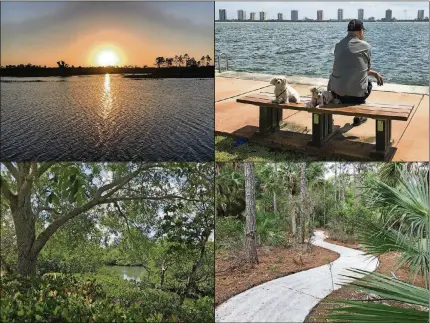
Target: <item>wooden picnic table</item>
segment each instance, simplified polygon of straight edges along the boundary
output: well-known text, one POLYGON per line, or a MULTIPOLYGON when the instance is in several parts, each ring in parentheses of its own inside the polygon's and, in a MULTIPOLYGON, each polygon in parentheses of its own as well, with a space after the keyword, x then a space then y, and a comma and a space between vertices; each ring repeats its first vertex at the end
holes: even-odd
POLYGON ((331 104, 318 108, 312 108, 306 107, 306 98, 304 103, 285 103, 281 104, 273 103, 274 96, 273 93, 264 92, 248 94, 237 99, 236 102, 258 106, 260 107, 259 116, 259 134, 266 136, 280 130, 280 124, 282 120, 282 109, 302 111, 312 113, 312 139, 309 144, 319 147, 323 145, 335 135, 339 127, 333 125, 333 115, 342 115, 375 119, 376 144, 375 151, 371 154, 376 158, 384 158, 391 146, 391 138, 392 120, 407 121, 415 105, 374 103, 358 104, 331 104))

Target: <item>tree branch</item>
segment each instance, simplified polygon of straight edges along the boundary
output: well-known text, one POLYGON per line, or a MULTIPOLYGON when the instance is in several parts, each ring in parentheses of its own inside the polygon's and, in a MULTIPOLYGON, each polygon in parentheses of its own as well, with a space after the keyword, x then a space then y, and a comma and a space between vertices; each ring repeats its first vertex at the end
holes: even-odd
POLYGON ((11 162, 2 162, 11 174, 15 179, 17 182, 19 177, 18 170, 11 162))
POLYGON ((57 163, 55 162, 47 162, 43 163, 38 167, 37 171, 38 172, 34 175, 38 178, 52 166, 57 163))
POLYGON ((131 237, 129 222, 129 220, 126 216, 122 211, 118 203, 119 202, 115 202, 114 204, 121 216, 125 219, 127 227, 127 229, 131 237))
POLYGON ((71 219, 89 210, 95 206, 99 204, 99 200, 93 199, 81 206, 74 209, 65 215, 56 219, 41 233, 39 235, 33 244, 31 251, 32 253, 37 255, 52 235, 63 225, 71 219))
POLYGON ((63 225, 70 220, 98 205, 130 200, 154 200, 152 201, 171 199, 169 200, 180 199, 190 201, 199 202, 199 200, 186 198, 182 196, 170 194, 158 197, 154 196, 147 196, 119 197, 109 198, 118 190, 125 185, 139 173, 146 168, 153 167, 149 165, 139 167, 139 168, 135 171, 126 176, 118 179, 109 184, 103 186, 97 190, 95 196, 89 201, 83 205, 74 209, 65 215, 58 218, 51 223, 43 232, 39 234, 32 247, 32 252, 35 254, 39 253, 40 251, 52 235, 63 225), (100 195, 111 188, 114 189, 103 196, 100 195))
POLYGON ((18 197, 14 194, 12 192, 10 189, 8 184, 4 178, 0 175, 0 185, 1 195, 5 197, 9 202, 11 204, 15 203, 17 198, 18 197))
POLYGON ((30 170, 29 168, 28 174, 24 175, 24 181, 22 185, 19 190, 19 195, 21 196, 25 196, 29 195, 33 186, 34 180, 34 178, 37 172, 37 163, 33 162, 30 165, 30 170))
POLYGON ((117 179, 108 184, 105 185, 101 187, 96 191, 95 198, 100 198, 104 192, 113 189, 112 191, 107 193, 104 197, 109 196, 111 196, 122 187, 132 180, 135 176, 145 169, 150 168, 147 166, 145 167, 141 165, 138 169, 131 173, 127 175, 117 179))
POLYGON ((179 199, 183 200, 196 202, 200 202, 200 200, 186 198, 182 196, 176 195, 165 195, 160 197, 150 196, 143 196, 123 197, 118 197, 105 199, 104 198, 100 204, 110 203, 114 203, 119 201, 138 200, 151 200, 155 201, 160 200, 168 200, 179 199))

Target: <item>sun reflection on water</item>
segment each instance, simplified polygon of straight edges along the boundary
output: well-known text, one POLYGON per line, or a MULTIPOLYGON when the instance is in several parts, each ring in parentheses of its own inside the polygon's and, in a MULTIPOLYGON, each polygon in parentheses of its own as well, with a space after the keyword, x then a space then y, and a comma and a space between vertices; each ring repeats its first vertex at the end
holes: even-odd
POLYGON ((105 120, 109 118, 112 111, 112 102, 111 83, 110 76, 111 75, 107 74, 105 76, 103 92, 102 98, 103 102, 102 101, 103 113, 103 119, 105 120))

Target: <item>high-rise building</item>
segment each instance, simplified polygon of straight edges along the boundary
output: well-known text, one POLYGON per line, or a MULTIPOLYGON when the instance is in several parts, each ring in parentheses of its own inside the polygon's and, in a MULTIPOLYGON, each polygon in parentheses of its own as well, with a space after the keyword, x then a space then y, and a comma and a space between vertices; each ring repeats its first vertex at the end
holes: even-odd
POLYGON ((323 10, 317 10, 317 19, 318 21, 322 21, 323 19, 323 10))
POLYGON ((219 9, 219 19, 220 21, 224 21, 227 20, 227 13, 226 9, 219 9))
POLYGON ((389 10, 386 10, 385 20, 390 21, 388 20, 392 20, 392 10, 388 9, 389 10))
POLYGON ((246 20, 246 11, 242 10, 238 10, 237 13, 237 19, 240 21, 246 20))
POLYGON ((364 20, 364 9, 358 9, 358 19, 362 21, 364 20))
POLYGON ((250 20, 256 20, 256 13, 255 12, 251 12, 250 15, 250 20))
POLYGON ((298 10, 291 10, 291 20, 294 21, 298 21, 298 10))
POLYGON ((259 16, 261 21, 263 21, 267 19, 267 13, 265 12, 259 12, 259 16))
POLYGON ((283 14, 282 13, 278 13, 277 15, 278 21, 282 21, 283 19, 283 14))
POLYGON ((418 12, 417 19, 420 20, 424 20, 424 10, 418 10, 418 12))
POLYGON ((338 9, 338 13, 337 18, 338 16, 338 21, 342 21, 343 19, 343 9, 338 9))

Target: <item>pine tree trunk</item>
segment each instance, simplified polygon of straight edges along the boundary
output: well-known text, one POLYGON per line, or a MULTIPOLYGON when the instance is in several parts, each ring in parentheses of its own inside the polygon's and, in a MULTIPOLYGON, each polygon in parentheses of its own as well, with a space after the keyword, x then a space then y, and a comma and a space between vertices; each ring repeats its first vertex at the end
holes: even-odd
POLYGON ((335 175, 334 192, 334 196, 335 204, 336 210, 338 206, 337 189, 338 182, 337 177, 337 162, 335 162, 334 167, 335 175))
POLYGON ((253 264, 258 264, 258 261, 256 245, 256 215, 255 192, 255 186, 254 167, 253 163, 247 162, 244 165, 245 189, 245 195, 246 207, 245 212, 246 216, 245 235, 245 251, 248 263, 253 264))
POLYGON ((293 198, 292 193, 287 197, 288 205, 290 205, 292 207, 290 211, 291 215, 290 222, 291 220, 291 227, 290 229, 293 236, 295 237, 297 233, 296 213, 296 211, 293 202, 293 198))
MULTIPOLYGON (((277 213, 278 210, 277 205, 277 198, 276 193, 277 192, 273 191, 273 209, 274 213, 277 213)), ((274 162, 273 167, 274 167, 275 179, 277 179, 277 164, 275 163, 274 162)))
POLYGON ((323 211, 323 227, 327 226, 326 225, 326 197, 325 188, 326 182, 324 182, 323 191, 324 200, 323 211))
POLYGON ((301 163, 300 168, 301 168, 300 173, 300 197, 301 201, 300 212, 300 226, 301 230, 300 237, 300 243, 304 243, 306 228, 306 217, 304 205, 305 201, 306 187, 306 180, 305 175, 306 163, 301 163))

